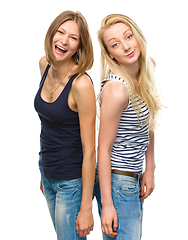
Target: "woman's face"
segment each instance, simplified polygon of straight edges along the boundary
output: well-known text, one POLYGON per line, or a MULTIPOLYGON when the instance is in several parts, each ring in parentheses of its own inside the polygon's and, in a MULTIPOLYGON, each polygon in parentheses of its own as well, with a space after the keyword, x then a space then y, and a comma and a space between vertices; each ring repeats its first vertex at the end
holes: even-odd
POLYGON ((72 20, 69 20, 65 22, 58 28, 58 30, 54 36, 52 42, 52 48, 55 58, 56 61, 61 61, 70 59, 75 53, 79 48, 80 42, 80 35, 78 26, 76 22, 72 20))
POLYGON ((115 24, 111 26, 104 32, 103 37, 104 42, 108 50, 109 54, 109 55, 112 59, 116 59, 120 66, 124 67, 128 67, 137 62, 140 55, 140 48, 139 44, 132 31, 126 24, 120 22, 115 24))

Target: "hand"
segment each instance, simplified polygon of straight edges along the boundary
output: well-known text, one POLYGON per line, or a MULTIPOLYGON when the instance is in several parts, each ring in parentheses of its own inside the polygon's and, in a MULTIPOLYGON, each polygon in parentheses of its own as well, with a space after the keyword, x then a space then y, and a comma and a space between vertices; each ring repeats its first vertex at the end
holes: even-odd
POLYGON ((111 237, 115 238, 117 235, 116 230, 117 232, 118 222, 117 213, 114 207, 115 206, 107 207, 103 206, 102 210, 101 223, 102 232, 106 234, 111 237))
POLYGON ((44 194, 42 182, 42 177, 41 175, 40 185, 40 189, 42 192, 44 196, 44 194))
POLYGON ((76 223, 76 227, 77 233, 79 236, 79 237, 83 238, 87 236, 90 232, 91 231, 93 230, 94 222, 93 217, 92 210, 88 210, 90 211, 84 209, 84 210, 81 209, 77 217, 76 223))
POLYGON ((143 200, 147 198, 153 191, 155 187, 154 180, 154 171, 152 171, 146 170, 143 175, 141 186, 140 195, 139 193, 140 197, 140 200, 143 200))

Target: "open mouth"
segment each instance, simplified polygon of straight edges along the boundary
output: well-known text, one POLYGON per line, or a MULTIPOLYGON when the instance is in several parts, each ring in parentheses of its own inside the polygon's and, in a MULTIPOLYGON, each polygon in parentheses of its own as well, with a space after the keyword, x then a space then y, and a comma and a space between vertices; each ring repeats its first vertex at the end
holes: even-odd
POLYGON ((56 45, 55 47, 56 53, 61 54, 63 54, 67 52, 68 51, 64 48, 60 46, 56 45))

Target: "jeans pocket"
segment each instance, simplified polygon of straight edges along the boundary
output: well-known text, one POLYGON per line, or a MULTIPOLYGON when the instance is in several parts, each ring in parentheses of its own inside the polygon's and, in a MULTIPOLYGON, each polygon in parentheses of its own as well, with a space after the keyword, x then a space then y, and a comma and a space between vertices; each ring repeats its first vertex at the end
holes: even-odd
POLYGON ((79 179, 75 179, 77 180, 64 181, 60 181, 57 185, 58 191, 58 196, 59 194, 60 198, 64 198, 65 201, 71 203, 76 201, 80 202, 81 201, 82 193, 82 181, 79 179))
POLYGON ((137 182, 133 181, 122 181, 121 190, 122 194, 131 195, 137 194, 139 190, 139 187, 137 182))
POLYGON ((69 191, 73 191, 79 189, 82 185, 82 179, 74 179, 76 180, 71 180, 65 181, 63 180, 58 182, 57 186, 58 188, 58 190, 69 191))

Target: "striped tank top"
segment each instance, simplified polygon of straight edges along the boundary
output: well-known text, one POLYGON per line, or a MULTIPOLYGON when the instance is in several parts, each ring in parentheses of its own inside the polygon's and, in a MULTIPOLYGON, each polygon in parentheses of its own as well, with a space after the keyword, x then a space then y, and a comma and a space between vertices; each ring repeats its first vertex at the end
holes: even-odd
MULTIPOLYGON (((129 91, 129 102, 128 106, 122 113, 120 120, 116 137, 111 152, 111 169, 115 169, 119 170, 132 172, 136 173, 140 173, 143 167, 143 163, 145 159, 145 152, 149 143, 149 126, 146 121, 148 117, 149 113, 148 108, 144 104, 141 109, 143 111, 139 113, 139 117, 140 125, 139 124, 136 112, 134 110, 132 104, 131 96, 129 91)), ((129 90, 128 85, 124 81, 123 79, 116 75, 109 75, 106 79, 101 82, 101 88, 99 96, 99 100, 102 92, 110 83, 115 82, 120 82, 124 83, 129 90), (106 81, 108 81, 105 86, 104 85, 106 81)))

